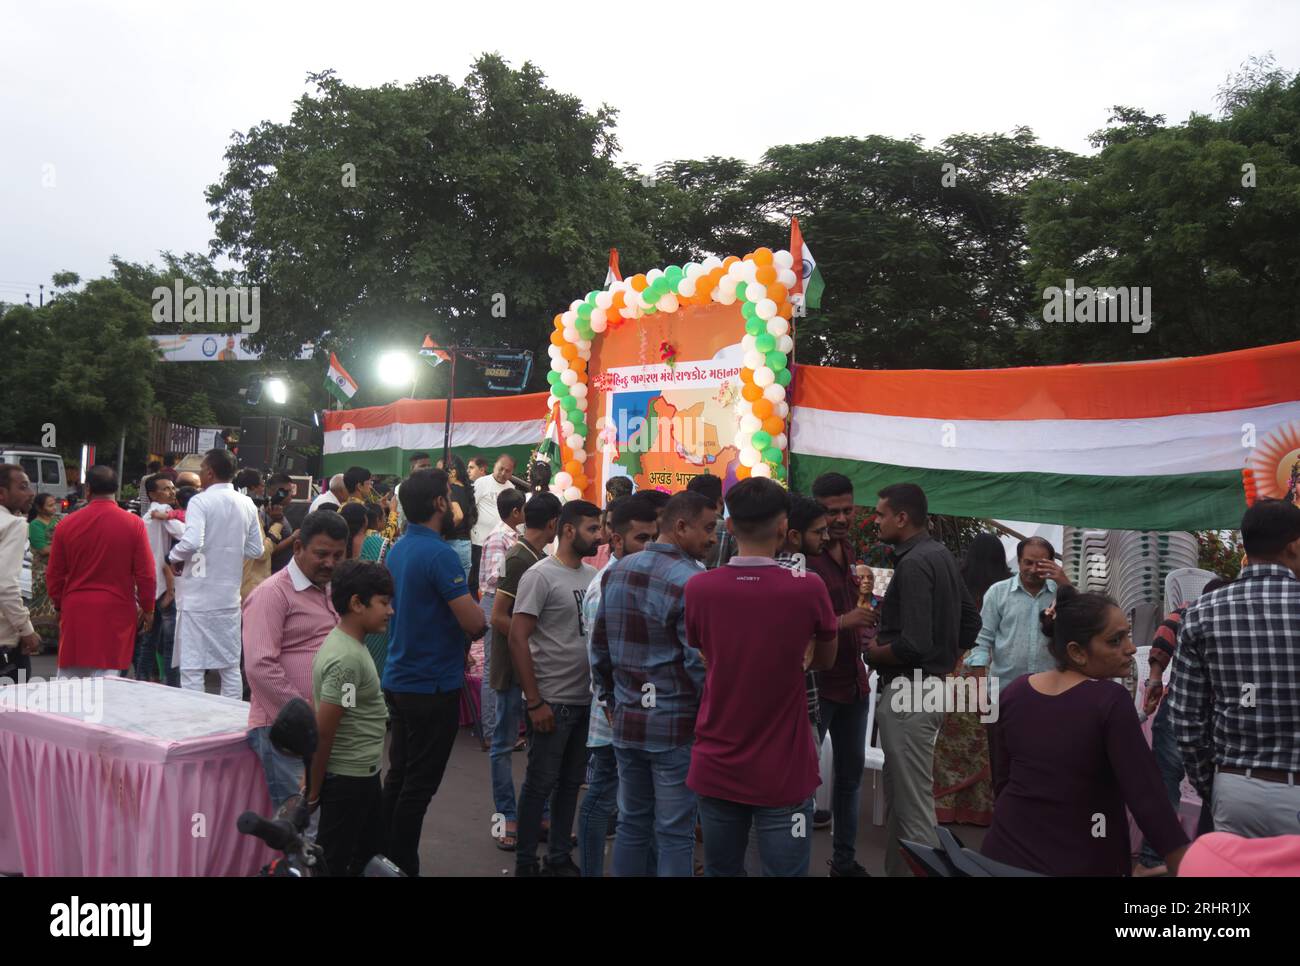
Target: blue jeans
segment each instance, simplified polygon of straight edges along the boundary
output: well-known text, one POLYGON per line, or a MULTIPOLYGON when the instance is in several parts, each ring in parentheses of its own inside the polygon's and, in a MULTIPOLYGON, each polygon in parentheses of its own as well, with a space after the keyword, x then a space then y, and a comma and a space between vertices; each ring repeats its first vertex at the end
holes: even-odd
POLYGON ((247 734, 247 742, 258 756, 264 769, 274 810, 278 811, 287 799, 300 793, 304 774, 304 766, 302 760, 283 753, 274 747, 270 739, 270 725, 251 729, 247 734))
POLYGON ((472 554, 471 547, 472 545, 470 540, 450 540, 446 542, 456 552, 461 563, 467 581, 472 565, 472 554))
POLYGON ((547 732, 531 731, 526 775, 520 791, 516 862, 517 873, 537 866, 537 852, 545 806, 549 799, 551 807, 551 825, 547 843, 548 865, 562 865, 569 860, 572 850, 571 836, 580 788, 585 774, 587 757, 586 741, 588 732, 590 704, 585 702, 581 704, 550 704, 555 722, 554 730, 547 732))
POLYGON ((179 687, 179 669, 171 666, 172 662, 176 617, 176 606, 174 600, 165 607, 156 606, 154 622, 149 632, 138 635, 134 666, 137 680, 159 680, 158 657, 162 658, 164 682, 169 686, 179 687))
POLYGON ((859 822, 860 791, 865 765, 865 742, 869 723, 867 714, 869 699, 865 697, 854 703, 848 704, 822 699, 820 703, 820 738, 829 731, 832 743, 833 769, 832 813, 833 817, 833 864, 838 867, 850 867, 856 859, 856 840, 859 822))
POLYGON ((692 877, 695 840, 696 794, 685 785, 693 747, 689 743, 666 752, 648 752, 637 749, 614 747, 618 767, 618 828, 613 857, 613 874, 617 876, 640 876, 646 873, 651 847, 658 848, 657 873, 659 877, 692 877))
POLYGON ((601 877, 604 873, 605 840, 610 816, 615 813, 618 789, 618 768, 613 746, 606 745, 591 748, 587 790, 579 811, 579 840, 581 847, 581 869, 583 877, 601 877))
MULTIPOLYGON (((1167 696, 1162 700, 1152 723, 1152 748, 1170 803, 1176 814, 1179 814, 1181 801, 1181 782, 1184 776, 1184 765, 1173 730, 1169 712, 1170 704, 1167 696)), ((1138 861, 1149 869, 1164 864, 1164 858, 1158 854, 1144 838, 1138 861)))
POLYGON ((517 804, 513 778, 511 757, 518 735, 524 709, 521 689, 517 685, 506 691, 493 691, 494 699, 495 717, 490 750, 490 771, 493 791, 494 809, 509 822, 517 821, 517 804))
POLYGON ((806 877, 811 857, 812 797, 799 805, 783 807, 764 807, 742 804, 700 795, 699 806, 704 835, 705 875, 713 877, 739 877, 745 875, 744 858, 752 823, 758 842, 763 876, 806 877))
POLYGON ((487 626, 484 637, 482 676, 480 692, 480 721, 481 735, 487 740, 494 734, 496 715, 496 693, 490 684, 490 658, 492 633, 491 626, 491 615, 495 594, 484 594, 480 602, 481 607, 487 626))

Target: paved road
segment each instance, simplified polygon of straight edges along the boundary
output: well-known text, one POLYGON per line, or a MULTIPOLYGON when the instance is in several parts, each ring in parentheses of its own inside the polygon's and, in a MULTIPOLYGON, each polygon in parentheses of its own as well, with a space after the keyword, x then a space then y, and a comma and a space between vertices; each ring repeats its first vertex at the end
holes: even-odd
MULTIPOLYGON (((497 849, 490 835, 492 804, 487 754, 481 750, 477 739, 466 729, 462 729, 454 747, 440 790, 431 803, 424 824, 420 852, 422 874, 441 876, 512 876, 514 855, 497 849)), ((872 778, 879 776, 869 772, 864 778, 858 840, 858 859, 872 875, 883 875, 884 829, 871 824, 872 778)), ((831 854, 831 830, 813 830, 813 854, 810 875, 825 875, 831 854)), ((986 830, 970 826, 952 826, 966 846, 978 848, 986 830)), ((33 661, 33 675, 45 677, 54 675, 53 655, 41 655, 33 661)), ((517 789, 522 784, 527 755, 519 752, 512 757, 517 789)), ((218 691, 216 675, 209 675, 208 691, 218 691)), ((607 866, 611 841, 607 841, 607 866)))

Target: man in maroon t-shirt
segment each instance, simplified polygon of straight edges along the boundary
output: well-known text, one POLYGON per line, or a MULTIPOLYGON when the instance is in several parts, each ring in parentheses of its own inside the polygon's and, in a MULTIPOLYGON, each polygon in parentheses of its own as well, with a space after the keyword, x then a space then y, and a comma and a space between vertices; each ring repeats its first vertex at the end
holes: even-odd
POLYGON ((790 496, 782 487, 768 478, 749 478, 735 485, 727 495, 728 529, 737 541, 738 553, 725 565, 694 577, 685 586, 685 612, 688 638, 706 660, 706 679, 695 729, 695 742, 686 785, 697 793, 704 834, 706 876, 744 876, 744 857, 751 825, 755 828, 764 875, 806 876, 811 856, 812 795, 820 781, 814 737, 806 706, 804 670, 830 667, 835 659, 837 623, 825 585, 779 566, 773 558, 784 541, 790 496))
POLYGON ((854 553, 847 537, 855 505, 852 482, 841 473, 828 472, 817 477, 812 486, 812 496, 826 508, 829 537, 821 553, 807 557, 807 568, 821 577, 826 584, 835 613, 840 616, 839 644, 834 667, 818 674, 820 709, 820 740, 829 732, 833 751, 834 777, 831 801, 834 824, 832 858, 829 863, 831 876, 862 877, 869 875, 856 858, 856 841, 859 822, 860 789, 865 767, 866 734, 870 726, 868 673, 862 658, 863 631, 877 620, 875 611, 858 607, 859 587, 854 567, 854 553))

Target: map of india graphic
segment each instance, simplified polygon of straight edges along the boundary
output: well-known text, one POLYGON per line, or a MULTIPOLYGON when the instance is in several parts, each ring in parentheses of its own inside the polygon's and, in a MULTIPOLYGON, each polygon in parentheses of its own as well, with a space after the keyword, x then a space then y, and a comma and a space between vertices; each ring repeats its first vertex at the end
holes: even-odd
POLYGON ((684 489, 692 477, 706 472, 722 477, 734 474, 739 449, 734 445, 735 421, 731 388, 669 389, 652 393, 627 393, 626 407, 615 404, 615 423, 618 433, 618 457, 612 462, 623 467, 639 488, 684 489))

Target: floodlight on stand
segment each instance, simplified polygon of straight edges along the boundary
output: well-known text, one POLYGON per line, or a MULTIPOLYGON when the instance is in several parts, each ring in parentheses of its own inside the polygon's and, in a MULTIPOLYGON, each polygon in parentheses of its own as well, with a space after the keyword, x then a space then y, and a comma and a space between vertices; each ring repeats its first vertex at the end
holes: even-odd
POLYGON ((272 402, 278 405, 282 405, 287 401, 288 395, 288 387, 284 380, 279 378, 271 378, 264 381, 264 386, 265 392, 272 402))
POLYGON ((399 351, 390 351, 384 353, 379 357, 377 367, 380 379, 387 385, 395 387, 403 387, 410 386, 413 381, 415 374, 414 362, 408 353, 399 351))

